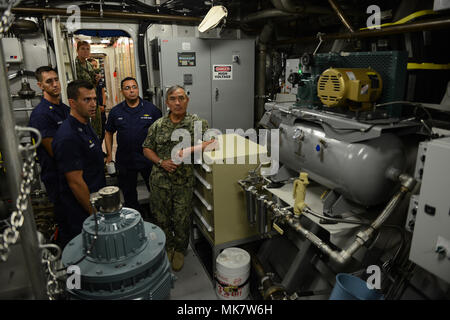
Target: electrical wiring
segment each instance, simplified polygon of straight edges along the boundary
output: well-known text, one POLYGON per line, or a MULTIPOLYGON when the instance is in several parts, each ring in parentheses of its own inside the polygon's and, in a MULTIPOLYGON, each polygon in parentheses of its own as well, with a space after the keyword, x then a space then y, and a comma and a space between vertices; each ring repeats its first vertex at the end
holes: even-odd
POLYGON ((365 222, 354 220, 346 219, 342 219, 329 217, 316 213, 313 211, 308 207, 306 207, 307 211, 305 212, 307 213, 322 219, 338 223, 346 223, 360 225, 364 225, 369 226, 370 224, 369 222, 365 222))
MULTIPOLYGON (((413 106, 417 108, 421 108, 427 115, 429 120, 430 120, 432 126, 434 126, 433 121, 433 119, 429 111, 424 107, 422 103, 406 101, 391 101, 393 102, 388 102, 374 105, 374 107, 380 107, 388 105, 397 104, 401 104, 413 106)), ((425 127, 431 134, 434 134, 430 128, 424 123, 423 119, 421 119, 421 122, 425 127)), ((417 117, 416 111, 414 111, 414 113, 416 116, 417 117)))

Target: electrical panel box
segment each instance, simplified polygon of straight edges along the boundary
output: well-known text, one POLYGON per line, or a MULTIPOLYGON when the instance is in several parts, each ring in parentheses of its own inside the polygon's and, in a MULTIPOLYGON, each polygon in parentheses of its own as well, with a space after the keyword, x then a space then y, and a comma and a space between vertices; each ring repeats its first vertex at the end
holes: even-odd
MULTIPOLYGON (((166 90, 174 85, 183 85, 190 99, 187 112, 198 116, 208 121, 210 128, 220 129, 225 134, 227 129, 241 129, 246 130, 253 127, 254 109, 254 60, 255 50, 254 40, 210 40, 191 38, 159 38, 152 41, 152 53, 153 61, 159 70, 159 78, 155 86, 161 89, 162 103, 164 103, 166 90), (158 63, 155 63, 156 51, 157 49, 158 63)), ((162 105, 162 111, 166 112, 166 106, 162 105)))
POLYGON ((450 137, 433 140, 427 144, 419 200, 410 253, 410 260, 417 264, 429 272, 450 283, 450 199, 449 195, 450 185, 450 170, 448 169, 450 156, 450 137))
POLYGON ((4 53, 5 61, 7 63, 22 63, 23 61, 23 56, 21 44, 18 38, 3 38, 1 39, 4 53))

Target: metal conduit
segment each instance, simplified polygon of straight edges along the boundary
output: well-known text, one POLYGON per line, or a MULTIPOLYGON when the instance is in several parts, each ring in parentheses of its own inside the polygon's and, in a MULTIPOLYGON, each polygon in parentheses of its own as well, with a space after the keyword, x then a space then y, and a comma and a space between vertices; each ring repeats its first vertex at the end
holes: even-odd
POLYGON ((335 0, 328 0, 328 1, 333 9, 335 11, 339 18, 347 29, 352 33, 354 33, 355 32, 353 27, 341 8, 337 3, 335 0))
POLYGON ((259 282, 261 286, 260 291, 262 296, 264 300, 286 300, 288 296, 286 292, 285 288, 280 285, 275 285, 268 273, 264 269, 261 263, 258 258, 255 254, 251 254, 251 260, 252 266, 258 278, 259 282))
MULTIPOLYGON (((168 21, 190 23, 199 23, 203 20, 201 18, 185 16, 180 16, 161 14, 137 13, 109 11, 93 11, 81 10, 79 14, 83 17, 110 18, 119 19, 147 20, 158 21, 168 21)), ((17 14, 25 14, 36 15, 38 14, 67 16, 72 15, 72 11, 68 13, 66 9, 56 8, 34 8, 20 7, 16 7, 12 9, 12 13, 17 14)))
MULTIPOLYGON (((297 232, 301 234, 323 252, 339 264, 344 265, 349 262, 353 254, 362 247, 365 243, 371 239, 377 230, 378 230, 394 211, 403 199, 407 192, 411 191, 414 187, 417 181, 412 177, 406 174, 402 174, 396 177, 401 183, 401 188, 391 199, 384 209, 366 230, 357 233, 355 241, 346 248, 340 251, 334 250, 325 242, 312 232, 303 227, 300 223, 298 218, 293 215, 290 211, 285 208, 281 208, 272 201, 264 200, 267 209, 271 210, 293 228, 297 232)), ((245 190, 248 190, 246 185, 243 181, 239 181, 240 186, 245 190)))
POLYGON ((338 251, 333 250, 323 241, 313 233, 303 227, 295 217, 289 212, 272 206, 272 210, 277 214, 278 214, 296 231, 300 233, 313 243, 313 244, 339 264, 344 265, 349 262, 353 254, 359 249, 369 240, 373 237, 375 231, 379 229, 389 216, 393 213, 408 191, 410 191, 414 188, 416 181, 411 177, 407 175, 400 175, 398 178, 402 184, 400 190, 394 195, 381 213, 366 230, 359 232, 358 233, 354 242, 345 249, 338 251))
MULTIPOLYGON (((378 29, 374 29, 359 31, 352 33, 322 34, 321 36, 323 40, 350 39, 365 38, 370 37, 374 37, 397 34, 411 32, 440 29, 450 28, 450 19, 446 19, 425 21, 421 22, 408 24, 404 25, 399 25, 378 29)), ((295 39, 277 41, 275 45, 284 45, 305 42, 309 42, 318 40, 316 36, 312 36, 308 37, 304 37, 295 39)))

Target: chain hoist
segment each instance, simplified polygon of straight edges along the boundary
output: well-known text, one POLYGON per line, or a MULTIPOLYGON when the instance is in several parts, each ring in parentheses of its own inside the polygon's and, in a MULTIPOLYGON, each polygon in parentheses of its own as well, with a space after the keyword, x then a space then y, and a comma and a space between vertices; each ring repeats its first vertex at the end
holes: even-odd
POLYGON ((6 261, 8 258, 10 246, 16 243, 19 237, 19 232, 24 222, 24 211, 26 211, 28 207, 28 200, 31 190, 31 185, 34 179, 34 172, 36 153, 36 149, 39 145, 41 141, 41 136, 39 131, 33 128, 15 126, 16 132, 30 131, 34 133, 38 138, 37 144, 33 145, 28 144, 24 146, 19 145, 19 151, 23 157, 23 163, 19 193, 18 197, 17 197, 14 210, 9 218, 3 220, 3 224, 7 226, 0 235, 0 261, 6 261))
POLYGON ((0 38, 1 38, 3 34, 8 32, 11 26, 14 21, 14 14, 12 14, 11 9, 21 1, 15 0, 9 0, 8 5, 2 14, 0 21, 0 38))

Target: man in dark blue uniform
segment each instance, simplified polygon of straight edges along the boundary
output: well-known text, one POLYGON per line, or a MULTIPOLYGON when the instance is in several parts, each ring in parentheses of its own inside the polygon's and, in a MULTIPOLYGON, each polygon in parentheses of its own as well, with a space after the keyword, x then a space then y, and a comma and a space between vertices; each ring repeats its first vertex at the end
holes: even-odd
POLYGON ((104 159, 99 139, 89 123, 89 118, 95 115, 97 103, 95 90, 91 83, 84 80, 74 80, 68 86, 67 92, 71 110, 68 119, 63 122, 55 135, 52 145, 58 170, 60 196, 63 210, 58 218, 60 243, 61 247, 65 246, 68 242, 82 231, 82 225, 84 221, 93 211, 90 201, 90 193, 96 192, 106 185, 104 173, 104 159))
POLYGON ((57 72, 51 67, 47 66, 43 66, 36 69, 35 75, 37 80, 37 84, 43 93, 43 97, 41 101, 34 109, 30 117, 29 126, 38 129, 42 136, 42 142, 37 151, 38 160, 41 167, 41 179, 45 186, 49 200, 54 204, 54 212, 56 217, 59 206, 57 182, 58 182, 56 165, 53 156, 53 152, 51 144, 57 130, 64 120, 68 117, 70 110, 68 106, 61 102, 61 87, 57 72))
POLYGON ((149 191, 149 179, 152 167, 152 162, 143 156, 143 151, 142 144, 147 135, 148 129, 154 122, 162 116, 161 111, 150 102, 144 100, 139 97, 139 90, 137 82, 134 78, 128 77, 121 81, 121 90, 126 100, 112 108, 106 124, 105 143, 107 154, 107 163, 112 162, 112 153, 113 135, 117 130, 117 144, 116 163, 118 174, 119 187, 122 191, 124 196, 124 206, 133 208, 143 213, 142 209, 138 203, 137 186, 137 174, 140 172, 149 191))

